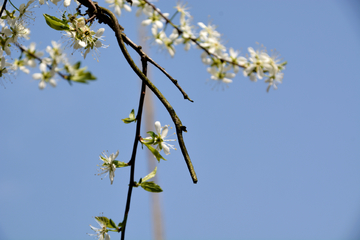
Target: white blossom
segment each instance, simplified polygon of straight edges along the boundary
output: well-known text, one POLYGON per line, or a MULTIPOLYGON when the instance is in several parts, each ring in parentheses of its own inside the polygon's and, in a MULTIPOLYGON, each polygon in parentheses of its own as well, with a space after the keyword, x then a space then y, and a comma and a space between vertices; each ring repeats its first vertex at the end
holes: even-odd
POLYGON ((158 121, 156 121, 155 124, 155 129, 157 134, 155 138, 149 137, 143 139, 145 143, 147 142, 157 146, 156 149, 159 151, 164 150, 164 152, 166 155, 170 154, 170 148, 177 150, 173 147, 175 146, 168 143, 166 142, 171 141, 175 141, 175 139, 164 139, 167 137, 168 131, 168 125, 161 127, 161 123, 158 121))
POLYGON ((231 78, 234 78, 236 74, 228 72, 231 68, 231 66, 216 68, 218 67, 214 66, 207 69, 207 71, 212 75, 211 78, 211 79, 219 81, 221 81, 224 83, 230 83, 232 82, 231 78))
POLYGON ((39 51, 36 50, 36 43, 34 42, 32 42, 27 50, 26 49, 25 56, 26 56, 24 60, 25 64, 30 66, 34 68, 35 67, 38 60, 35 58, 41 58, 43 56, 43 52, 39 51))
POLYGON ((39 67, 41 71, 41 73, 36 73, 32 75, 33 79, 40 80, 39 87, 41 90, 45 88, 46 87, 46 83, 50 83, 51 86, 56 87, 56 82, 54 78, 53 79, 55 72, 55 68, 51 68, 53 69, 49 71, 47 69, 47 65, 45 62, 48 62, 48 59, 45 59, 44 62, 42 62, 39 67))
POLYGON ((95 236, 99 239, 97 240, 110 240, 110 237, 108 233, 107 232, 106 225, 99 221, 95 219, 100 226, 100 228, 96 228, 91 225, 90 226, 93 231, 95 231, 95 234, 88 234, 91 236, 95 236))
POLYGON ((14 70, 15 71, 19 69, 25 73, 28 74, 30 73, 29 69, 28 69, 25 67, 26 63, 24 60, 15 59, 11 67, 13 71, 14 70))
POLYGON ((270 90, 271 86, 276 90, 277 89, 277 85, 281 83, 282 83, 283 76, 284 74, 280 72, 279 72, 274 76, 270 77, 264 82, 268 83, 267 92, 270 90))
POLYGON ((252 81, 254 77, 253 72, 256 72, 256 77, 260 79, 264 78, 264 69, 268 70, 272 66, 268 63, 270 62, 270 58, 268 54, 265 51, 261 50, 254 51, 254 49, 250 47, 249 46, 248 50, 251 56, 249 57, 249 61, 246 67, 243 72, 244 76, 249 76, 252 81))
POLYGON ((57 64, 62 63, 60 62, 64 63, 68 62, 66 60, 65 54, 62 52, 61 45, 55 41, 51 41, 52 45, 53 46, 47 46, 46 51, 49 53, 51 60, 57 64))
POLYGON ((109 3, 111 8, 115 8, 115 14, 119 16, 121 15, 121 10, 123 7, 126 11, 130 12, 131 11, 131 7, 129 5, 125 4, 125 0, 105 0, 105 2, 109 3))
POLYGON ((100 167, 101 172, 102 171, 99 175, 106 174, 105 176, 105 178, 108 174, 112 185, 113 183, 113 182, 115 174, 116 166, 113 161, 116 159, 119 153, 119 149, 116 153, 116 154, 113 153, 108 156, 107 155, 104 151, 103 154, 103 156, 100 155, 99 157, 101 161, 103 161, 102 167, 100 167))

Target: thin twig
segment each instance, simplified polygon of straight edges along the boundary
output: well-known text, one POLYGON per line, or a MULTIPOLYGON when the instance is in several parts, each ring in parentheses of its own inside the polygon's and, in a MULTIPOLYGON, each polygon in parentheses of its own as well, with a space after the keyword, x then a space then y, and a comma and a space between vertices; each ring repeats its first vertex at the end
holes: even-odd
MULTIPOLYGON (((146 85, 144 81, 142 81, 139 104, 138 109, 136 120, 137 120, 135 137, 133 147, 132 155, 130 160, 127 164, 131 166, 130 177, 129 186, 128 191, 127 198, 122 227, 121 232, 121 239, 124 240, 128 214, 130 209, 131 200, 132 192, 134 185, 134 179, 135 165, 136 155, 138 143, 140 139, 140 134, 141 124, 142 114, 145 96, 146 89, 146 85)), ((141 62, 142 60, 142 71, 144 75, 147 75, 147 62, 146 58, 142 57, 141 62)))
POLYGON ((142 50, 141 46, 136 45, 135 43, 122 32, 122 36, 125 43, 129 45, 140 55, 144 55, 150 63, 151 63, 167 76, 174 84, 179 90, 183 95, 184 99, 188 99, 189 101, 193 102, 186 93, 179 85, 177 80, 173 78, 170 74, 165 71, 165 69, 158 64, 151 58, 142 50))
POLYGON ((0 11, 0 17, 2 17, 2 14, 5 9, 7 1, 8 0, 5 0, 0 11))

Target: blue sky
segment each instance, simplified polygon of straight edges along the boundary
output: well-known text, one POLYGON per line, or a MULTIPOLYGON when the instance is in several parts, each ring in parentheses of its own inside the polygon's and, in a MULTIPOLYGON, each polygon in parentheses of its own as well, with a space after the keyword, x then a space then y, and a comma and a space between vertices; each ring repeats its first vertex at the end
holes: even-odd
MULTIPOLYGON (((257 48, 256 42, 277 50, 288 63, 283 82, 276 91, 266 92, 266 84, 261 81, 254 83, 239 74, 228 87, 214 87, 200 58, 201 50, 194 49, 185 53, 179 46, 174 59, 152 46, 148 54, 176 78, 195 103, 185 101, 175 87, 156 69, 151 69, 152 79, 172 104, 188 131, 184 137, 199 180, 198 184, 193 185, 180 151, 172 151, 167 160, 158 164, 158 182, 164 191, 161 195, 166 240, 263 239, 358 239, 360 235, 360 154, 359 69, 360 59, 359 4, 354 1, 221 1, 210 0, 206 1, 187 1, 195 22, 216 24, 227 46, 246 52, 249 46, 257 48)), ((9 240, 36 239, 40 240, 91 239, 89 224, 96 225, 93 217, 102 213, 118 222, 122 220, 129 176, 128 169, 118 169, 113 185, 97 176, 98 155, 104 150, 115 152, 119 149, 119 160, 126 161, 130 159, 135 125, 126 125, 121 122, 138 103, 139 81, 121 55, 110 29, 105 30, 107 49, 101 49, 99 64, 90 56, 83 62, 99 79, 87 85, 77 84, 70 85, 60 80, 56 88, 38 89, 38 83, 29 76, 21 73, 15 76, 0 91, 1 110, 0 119, 0 152, 2 158, 0 172, 0 239, 9 240)), ((127 230, 127 240, 152 239, 150 215, 149 193, 135 188, 127 230)), ((36 8, 36 23, 31 26, 31 37, 42 50, 54 39, 59 39, 61 34, 46 27, 41 14, 46 11, 56 14, 57 7, 36 8)), ((133 13, 124 13, 120 21, 129 37, 138 42, 138 22, 133 13)), ((139 149, 136 172, 136 179, 147 175, 146 150, 139 149)), ((162 105, 155 100, 155 117, 163 124, 173 124, 162 105)), ((163 12, 172 12, 176 1, 162 1, 155 3, 163 12)), ((74 61, 81 59, 80 53, 68 51, 74 61)), ((58 41, 66 45, 67 40, 63 37, 58 41)), ((112 239, 118 239, 120 235, 112 234, 112 239)))

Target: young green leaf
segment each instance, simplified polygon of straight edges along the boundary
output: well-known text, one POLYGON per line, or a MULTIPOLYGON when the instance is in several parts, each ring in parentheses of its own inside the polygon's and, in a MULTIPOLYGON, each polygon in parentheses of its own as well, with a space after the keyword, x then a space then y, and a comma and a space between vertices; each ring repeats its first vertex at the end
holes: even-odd
POLYGON ((112 162, 115 164, 116 168, 126 167, 129 166, 127 163, 115 160, 112 162))
POLYGON ((64 69, 70 74, 67 77, 67 79, 73 81, 83 83, 87 83, 87 81, 94 80, 96 80, 96 77, 90 72, 85 70, 87 69, 86 67, 82 68, 80 68, 81 61, 80 63, 80 61, 78 62, 71 66, 72 65, 65 65, 64 69))
POLYGON ((130 114, 129 113, 129 118, 122 119, 122 121, 126 124, 133 122, 136 122, 136 119, 134 110, 133 108, 130 114))
POLYGON ((153 171, 143 178, 142 177, 142 181, 140 183, 144 182, 154 177, 155 177, 157 171, 157 167, 155 167, 155 169, 153 171))
POLYGON ((43 14, 43 15, 45 18, 47 25, 56 30, 63 31, 65 31, 70 30, 69 26, 66 21, 61 20, 53 16, 47 14, 43 14))
POLYGON ((154 139, 157 135, 152 131, 150 131, 146 132, 150 135, 150 137, 154 139))
POLYGON ((160 186, 156 184, 153 182, 143 182, 142 184, 141 182, 141 187, 145 190, 151 192, 161 192, 163 191, 160 186))
POLYGON ((102 216, 98 216, 94 218, 103 225, 108 226, 106 227, 111 226, 110 224, 110 220, 106 217, 102 216))
POLYGON ((145 146, 151 151, 158 161, 159 163, 161 159, 166 160, 166 159, 161 156, 159 152, 159 151, 154 148, 149 144, 144 143, 145 146))
POLYGON ((117 227, 115 223, 112 219, 110 219, 110 223, 111 227, 117 229, 117 227))

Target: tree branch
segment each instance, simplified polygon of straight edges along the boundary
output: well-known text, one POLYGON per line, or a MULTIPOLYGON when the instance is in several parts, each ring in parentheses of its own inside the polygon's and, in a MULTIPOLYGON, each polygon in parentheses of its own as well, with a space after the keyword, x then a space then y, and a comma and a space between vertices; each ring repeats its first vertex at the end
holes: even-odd
MULTIPOLYGON (((114 32, 121 50, 128 63, 133 70, 139 77, 143 81, 146 83, 146 84, 162 103, 167 110, 172 119, 174 123, 176 128, 176 132, 181 150, 188 168, 191 176, 194 183, 197 183, 197 177, 183 139, 182 133, 187 131, 185 126, 183 126, 180 120, 175 111, 167 100, 157 88, 142 72, 136 65, 128 52, 123 39, 124 35, 122 32, 124 29, 118 22, 114 14, 109 10, 105 8, 99 6, 95 3, 97 7, 97 11, 87 10, 90 17, 95 14, 100 23, 106 23, 114 32)), ((81 4, 84 1, 92 1, 90 0, 80 0, 81 4)))

